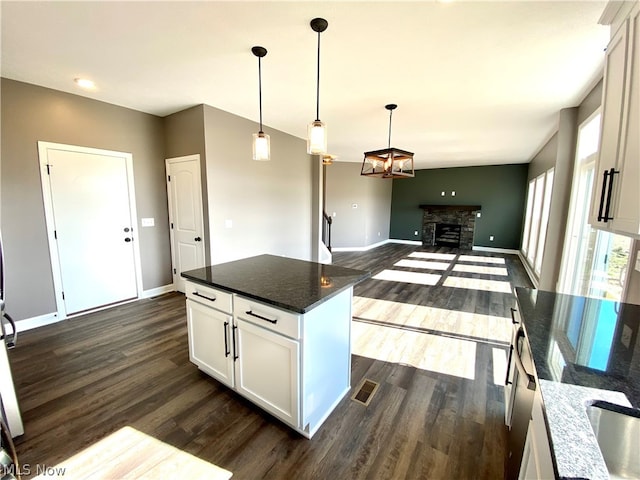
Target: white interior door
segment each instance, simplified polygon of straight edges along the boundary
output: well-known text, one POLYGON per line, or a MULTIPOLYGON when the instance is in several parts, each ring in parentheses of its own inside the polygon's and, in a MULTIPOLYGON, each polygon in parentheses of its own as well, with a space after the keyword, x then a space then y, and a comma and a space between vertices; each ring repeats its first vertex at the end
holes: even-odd
POLYGON ((138 294, 139 259, 135 246, 137 232, 133 231, 135 213, 133 205, 133 187, 130 154, 39 142, 47 220, 59 313, 64 316, 135 298, 138 294))
POLYGON ((181 272, 203 267, 205 263, 202 192, 199 155, 166 159, 167 179, 167 189, 168 193, 173 271, 173 279, 176 290, 184 292, 185 287, 181 272))

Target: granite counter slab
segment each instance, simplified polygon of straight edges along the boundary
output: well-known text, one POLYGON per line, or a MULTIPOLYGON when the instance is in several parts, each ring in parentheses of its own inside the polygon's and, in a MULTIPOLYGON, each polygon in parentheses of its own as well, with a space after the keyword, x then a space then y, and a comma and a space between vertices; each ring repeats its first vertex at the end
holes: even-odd
POLYGON ((218 288, 250 298, 293 312, 304 314, 342 291, 351 287, 370 276, 370 272, 265 254, 225 263, 182 272, 182 277, 207 286, 218 288))
POLYGON ((543 400, 543 410, 556 472, 560 479, 607 479, 609 475, 586 413, 586 406, 598 399, 625 406, 640 408, 640 306, 604 300, 573 296, 519 287, 515 292, 530 346, 543 400))

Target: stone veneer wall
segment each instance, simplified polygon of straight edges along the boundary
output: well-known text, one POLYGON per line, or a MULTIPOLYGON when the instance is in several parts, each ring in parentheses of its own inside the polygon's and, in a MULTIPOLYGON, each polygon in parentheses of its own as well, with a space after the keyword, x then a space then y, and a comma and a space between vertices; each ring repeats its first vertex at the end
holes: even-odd
POLYGON ((480 210, 480 206, 475 209, 470 209, 467 207, 464 209, 456 209, 455 206, 443 206, 439 208, 436 206, 430 206, 426 208, 423 207, 422 238, 422 246, 434 246, 435 234, 435 227, 436 223, 444 223, 461 225, 460 249, 472 250, 475 225, 476 212, 480 210))

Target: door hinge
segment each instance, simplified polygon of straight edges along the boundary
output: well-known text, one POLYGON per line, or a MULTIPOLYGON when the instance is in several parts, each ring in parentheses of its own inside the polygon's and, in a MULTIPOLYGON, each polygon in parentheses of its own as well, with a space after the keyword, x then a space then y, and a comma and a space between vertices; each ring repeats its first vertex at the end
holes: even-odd
POLYGON ((177 272, 175 268, 173 270, 174 275, 175 274, 177 274, 177 272))
POLYGON ((171 180, 170 175, 167 176, 168 182, 172 181, 171 180))
POLYGON ((170 226, 171 224, 171 229, 174 229, 174 225, 172 221, 171 223, 170 226))
POLYGON ((65 299, 65 295, 63 291, 62 293, 62 299, 64 300, 65 299))
POLYGON ((46 164, 47 170, 47 174, 50 175, 50 169, 51 165, 50 164, 46 164))
POLYGON ((58 240, 57 239, 57 232, 55 229, 53 233, 54 233, 54 239, 58 240))

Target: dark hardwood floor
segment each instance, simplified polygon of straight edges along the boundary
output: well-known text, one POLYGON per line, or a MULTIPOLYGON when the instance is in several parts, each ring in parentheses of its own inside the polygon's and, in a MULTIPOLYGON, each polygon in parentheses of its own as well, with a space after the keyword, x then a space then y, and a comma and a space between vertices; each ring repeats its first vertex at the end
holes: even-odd
MULTIPOLYGON (((363 356, 352 356, 352 387, 366 377, 381 384, 368 407, 345 397, 312 440, 307 440, 227 388, 197 370, 188 357, 184 295, 172 293, 76 318, 20 334, 19 346, 9 353, 25 425, 25 434, 15 442, 22 464, 52 466, 126 424, 232 472, 237 479, 421 479, 503 478, 506 435, 503 423, 503 388, 494 382, 493 363, 496 345, 489 342, 477 341, 473 379, 363 356)), ((514 298, 508 293, 447 287, 441 283, 449 276, 464 275, 449 268, 439 283, 431 286, 370 279, 356 286, 355 296, 474 313, 507 317, 514 298)), ((367 252, 334 253, 334 264, 380 272, 415 251, 459 254, 453 250, 389 244, 367 252)), ((510 284, 531 286, 516 256, 471 252, 459 253, 504 258, 510 284)), ((491 274, 463 273, 469 278, 496 280, 491 274)), ((398 267, 406 271, 420 270, 398 267)))

